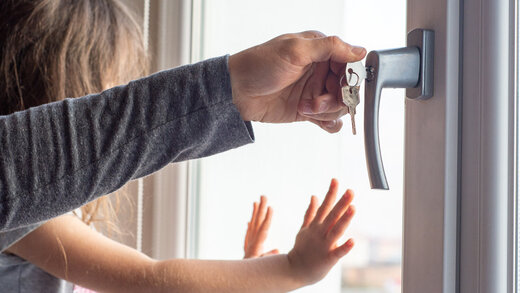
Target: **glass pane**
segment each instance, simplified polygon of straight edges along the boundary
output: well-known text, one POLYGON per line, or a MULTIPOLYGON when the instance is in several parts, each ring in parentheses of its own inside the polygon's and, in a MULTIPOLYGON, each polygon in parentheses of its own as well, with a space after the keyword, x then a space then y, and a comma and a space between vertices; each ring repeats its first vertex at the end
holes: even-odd
MULTIPOLYGON (((364 156, 363 127, 363 104, 359 106, 357 118, 359 133, 355 136, 351 134, 349 117, 345 119, 344 128, 339 134, 331 135, 309 123, 298 123, 287 125, 254 124, 256 143, 199 161, 198 178, 198 214, 197 257, 208 259, 240 259, 243 255, 243 239, 254 201, 262 194, 267 196, 274 212, 271 230, 266 243, 266 250, 277 248, 287 253, 292 247, 310 197, 313 193, 322 199, 332 177, 339 178, 341 189, 352 188, 356 193, 355 204, 358 212, 345 237, 353 237, 356 242, 354 249, 333 269, 325 279, 314 286, 298 290, 298 292, 339 292, 347 293, 400 292, 401 276, 403 152, 404 114, 404 90, 384 90, 380 115, 381 141, 384 161, 391 191, 370 191, 364 156)), ((365 46, 368 50, 401 47, 405 45, 406 0, 343 1, 339 0, 313 1, 283 1, 271 0, 253 1, 227 0, 227 1, 204 1, 202 58, 234 53, 287 32, 297 32, 311 29, 338 36, 349 43, 365 46)))

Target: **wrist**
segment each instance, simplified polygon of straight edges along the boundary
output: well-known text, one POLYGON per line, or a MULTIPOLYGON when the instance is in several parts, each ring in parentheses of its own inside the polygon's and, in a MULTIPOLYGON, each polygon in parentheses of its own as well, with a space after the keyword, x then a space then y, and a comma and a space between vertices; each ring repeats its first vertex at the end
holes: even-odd
POLYGON ((240 76, 239 69, 239 64, 237 58, 240 58, 235 54, 229 56, 228 61, 228 68, 230 80, 232 95, 232 100, 233 104, 237 107, 241 116, 244 121, 250 121, 246 116, 244 112, 243 106, 241 102, 239 86, 239 74, 240 76))
POLYGON ((291 276, 301 287, 313 284, 315 281, 314 282, 310 280, 309 279, 307 275, 308 273, 304 268, 304 267, 301 261, 301 257, 298 254, 293 248, 286 256, 289 266, 289 268, 291 272, 291 276))

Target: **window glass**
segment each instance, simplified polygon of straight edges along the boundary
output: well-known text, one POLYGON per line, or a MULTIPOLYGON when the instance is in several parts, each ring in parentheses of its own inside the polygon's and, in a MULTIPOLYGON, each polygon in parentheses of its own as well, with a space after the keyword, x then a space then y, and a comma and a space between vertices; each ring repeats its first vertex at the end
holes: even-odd
MULTIPOLYGON (((384 89, 380 117, 381 148, 391 191, 370 191, 364 156, 363 127, 363 103, 359 106, 356 117, 358 134, 352 136, 349 116, 345 117, 343 130, 337 134, 330 135, 311 123, 296 123, 288 125, 274 125, 254 123, 256 143, 201 160, 197 164, 198 211, 197 216, 197 257, 209 259, 237 259, 243 257, 243 240, 252 209, 252 203, 265 194, 274 211, 271 229, 265 246, 266 250, 278 248, 283 254, 291 249, 300 226, 311 195, 323 198, 331 178, 338 178, 341 190, 351 187, 355 192, 357 213, 345 237, 353 237, 356 242, 354 249, 334 268, 324 280, 313 286, 298 290, 298 292, 348 292, 353 293, 400 292, 402 236, 402 209, 404 106, 404 90, 384 89)), ((259 1, 223 0, 203 2, 202 54, 204 59, 239 51, 284 33, 308 30, 318 30, 329 35, 337 35, 349 43, 364 46, 369 50, 401 47, 405 45, 406 31, 406 0, 374 0, 360 1, 328 0, 316 1, 308 0, 288 1, 266 0, 259 1)))

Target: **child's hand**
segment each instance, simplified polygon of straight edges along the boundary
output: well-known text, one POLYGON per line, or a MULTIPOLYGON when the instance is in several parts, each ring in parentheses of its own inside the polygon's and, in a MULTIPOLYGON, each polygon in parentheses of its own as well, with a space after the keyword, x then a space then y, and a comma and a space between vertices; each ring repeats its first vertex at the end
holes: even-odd
POLYGON ((263 254, 263 245, 267 236, 271 221, 272 215, 272 209, 266 205, 267 201, 266 196, 261 196, 260 203, 254 202, 252 217, 248 225, 247 232, 245 237, 244 248, 244 258, 253 258, 276 254, 279 254, 277 248, 263 254))
POLYGON ((321 206, 318 208, 317 198, 312 195, 310 204, 304 218, 304 222, 296 238, 294 248, 289 252, 288 257, 292 270, 296 273, 296 277, 309 285, 322 279, 337 262, 340 258, 347 254, 353 247, 354 241, 350 239, 340 246, 336 244, 348 226, 355 212, 354 208, 351 204, 353 197, 353 191, 347 190, 341 199, 332 207, 336 198, 338 183, 336 179, 333 179, 328 192, 321 206))

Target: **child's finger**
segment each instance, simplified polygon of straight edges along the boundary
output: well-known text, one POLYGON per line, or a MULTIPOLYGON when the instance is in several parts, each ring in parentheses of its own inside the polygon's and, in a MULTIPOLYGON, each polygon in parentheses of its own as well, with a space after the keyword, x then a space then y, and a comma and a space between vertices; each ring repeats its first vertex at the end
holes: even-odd
POLYGON ((253 227, 254 231, 258 231, 265 217, 266 213, 266 209, 267 199, 266 197, 262 195, 260 201, 259 208, 258 206, 258 211, 256 219, 255 224, 253 227))
POLYGON ((262 245, 266 238, 267 238, 268 232, 270 226, 272 215, 272 208, 268 206, 265 219, 262 224, 259 228, 256 236, 255 245, 262 245))
POLYGON ((256 202, 254 202, 253 206, 253 210, 252 217, 250 223, 250 228, 251 232, 253 232, 252 229, 253 231, 255 226, 256 228, 256 226, 258 211, 258 203, 256 202))
POLYGON ((353 199, 353 195, 354 195, 352 190, 347 190, 331 211, 327 216, 323 222, 328 231, 344 213, 345 211, 351 203, 353 199))
POLYGON ((336 223, 330 230, 328 234, 328 239, 333 243, 335 243, 343 234, 346 229, 350 223, 355 213, 355 207, 351 205, 336 223))
POLYGON ((250 236, 251 237, 250 233, 251 235, 251 222, 248 222, 247 226, 246 237, 245 235, 244 246, 244 251, 246 251, 248 246, 249 240, 250 236))
POLYGON ((311 200, 307 210, 304 217, 304 221, 302 225, 302 228, 304 228, 308 226, 311 223, 315 216, 317 210, 318 204, 318 200, 316 196, 311 196, 311 200))
POLYGON ((325 198, 323 202, 320 207, 319 207, 315 217, 314 221, 321 223, 332 207, 332 206, 335 201, 338 188, 338 182, 336 179, 332 179, 330 185, 329 189, 325 198))
POLYGON ((254 252, 255 255, 260 255, 262 252, 265 240, 269 231, 270 220, 271 218, 270 214, 272 213, 270 208, 268 208, 267 211, 266 220, 258 230, 254 236, 251 240, 251 244, 250 251, 254 252))
POLYGON ((259 231, 268 231, 270 227, 273 212, 271 207, 269 206, 268 205, 266 215, 264 220, 261 225, 259 231))
POLYGON ((332 253, 337 259, 341 258, 347 254, 352 249, 354 245, 354 241, 353 239, 349 239, 342 245, 333 250, 332 253))

